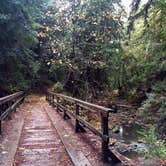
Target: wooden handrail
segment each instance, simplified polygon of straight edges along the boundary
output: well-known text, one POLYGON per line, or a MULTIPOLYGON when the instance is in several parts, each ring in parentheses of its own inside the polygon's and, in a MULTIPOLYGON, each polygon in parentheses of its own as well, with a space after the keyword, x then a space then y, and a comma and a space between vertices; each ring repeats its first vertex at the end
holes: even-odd
POLYGON ((104 162, 108 162, 109 161, 109 157, 114 161, 119 162, 119 160, 109 149, 109 130, 108 125, 109 117, 109 113, 114 112, 116 112, 116 109, 115 111, 112 109, 101 106, 94 104, 78 99, 68 96, 62 94, 56 93, 49 91, 46 96, 46 100, 53 106, 56 106, 56 111, 59 112, 63 112, 63 115, 64 119, 73 118, 74 118, 75 122, 75 132, 85 131, 84 128, 85 127, 95 134, 101 137, 102 141, 102 148, 101 146, 102 152, 102 158, 104 162), (88 122, 81 118, 80 113, 80 108, 84 108, 84 109, 89 111, 93 113, 99 113, 101 120, 101 131, 98 130, 92 125, 88 122), (70 103, 75 105, 75 109, 74 112, 70 111, 69 109, 64 106, 67 103, 65 102, 70 102, 70 103), (55 100, 56 97, 56 102, 55 100))
POLYGON ((21 91, 16 93, 0 98, 0 105, 9 101, 10 101, 15 98, 23 94, 24 92, 21 91))
POLYGON ((23 101, 24 97, 24 92, 21 91, 1 98, 0 99, 0 135, 2 132, 2 122, 7 116, 10 120, 11 116, 11 112, 16 110, 16 107, 23 101))
POLYGON ((98 110, 100 112, 111 113, 109 112, 114 112, 116 111, 110 108, 108 108, 94 104, 88 102, 78 99, 64 95, 57 93, 51 92, 47 92, 57 97, 60 97, 68 101, 73 103, 77 103, 80 107, 82 107, 86 109, 88 109, 88 106, 90 110, 91 108, 96 109, 92 111, 98 110))

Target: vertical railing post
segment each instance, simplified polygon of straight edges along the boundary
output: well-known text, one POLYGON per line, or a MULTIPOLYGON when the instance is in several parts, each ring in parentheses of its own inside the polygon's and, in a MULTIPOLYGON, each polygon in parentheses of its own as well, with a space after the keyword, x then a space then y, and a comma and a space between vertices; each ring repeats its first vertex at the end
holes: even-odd
POLYGON ((0 136, 2 133, 2 121, 0 119, 0 136))
POLYGON ((52 100, 53 96, 52 98, 53 95, 51 93, 50 97, 51 95, 50 100, 50 105, 52 105, 52 100))
POLYGON ((49 92, 49 101, 48 99, 50 105, 51 103, 51 94, 49 92))
POLYGON ((49 98, 50 94, 48 92, 48 104, 49 102, 49 98))
POLYGON ((101 113, 101 130, 103 135, 102 142, 102 159, 104 162, 108 162, 109 149, 108 144, 109 146, 109 137, 108 122, 108 115, 110 114, 106 113, 101 113))
POLYGON ((54 108, 56 105, 55 100, 55 96, 53 96, 53 104, 54 108))
MULTIPOLYGON (((66 110, 67 109, 63 109, 63 118, 65 121, 67 117, 66 110)), ((66 105, 66 101, 64 99, 64 106, 65 104, 64 108, 66 105)))
POLYGON ((58 113, 59 109, 59 105, 58 107, 59 101, 59 97, 57 95, 56 101, 57 99, 56 106, 56 110, 58 113))
POLYGON ((79 121, 77 120, 77 116, 79 116, 79 106, 76 102, 75 116, 75 132, 78 132, 79 130, 79 121))
POLYGON ((54 95, 52 93, 52 99, 51 103, 54 108, 54 95))
MULTIPOLYGON (((13 101, 11 103, 12 106, 17 100, 17 98, 13 99, 13 101)), ((16 112, 16 109, 17 105, 13 108, 13 112, 16 112)))
POLYGON ((48 91, 46 94, 45 100, 48 101, 48 91))
POLYGON ((8 101, 7 106, 10 110, 9 111, 7 118, 9 120, 13 119, 11 117, 11 111, 12 113, 11 106, 12 105, 11 101, 8 101))
MULTIPOLYGON (((17 100, 18 99, 13 99, 15 100, 12 102, 12 106, 17 100)), ((16 112, 16 108, 17 106, 13 108, 13 111, 16 112)))
POLYGON ((49 92, 47 98, 49 104, 49 92))
MULTIPOLYGON (((2 132, 2 120, 0 119, 0 136, 2 132)), ((2 109, 3 105, 0 105, 0 116, 1 118, 2 113, 2 109)))

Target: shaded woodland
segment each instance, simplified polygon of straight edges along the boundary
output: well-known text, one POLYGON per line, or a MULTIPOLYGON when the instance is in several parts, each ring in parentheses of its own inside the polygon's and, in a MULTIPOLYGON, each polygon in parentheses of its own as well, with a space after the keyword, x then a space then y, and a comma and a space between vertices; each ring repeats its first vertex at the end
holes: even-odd
POLYGON ((116 108, 119 102, 126 106, 129 105, 135 109, 129 113, 142 121, 137 121, 147 128, 140 132, 143 139, 149 146, 148 158, 166 158, 166 146, 165 142, 166 138, 166 74, 166 0, 148 0, 144 2, 140 0, 132 0, 130 8, 130 12, 127 12, 121 0, 56 0, 52 1, 44 0, 0 0, 0 97, 21 90, 26 92, 39 93, 44 93, 49 89, 88 101, 102 104, 109 107, 112 103, 116 108))

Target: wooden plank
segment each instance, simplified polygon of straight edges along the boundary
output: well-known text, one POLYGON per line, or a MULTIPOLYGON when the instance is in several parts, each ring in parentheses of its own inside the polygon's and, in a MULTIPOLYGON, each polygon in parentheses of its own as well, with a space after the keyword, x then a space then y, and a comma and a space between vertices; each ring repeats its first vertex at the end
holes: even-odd
MULTIPOLYGON (((52 116, 50 116, 49 111, 48 112, 46 108, 44 108, 48 113, 49 117, 53 123, 54 126, 57 131, 60 138, 65 147, 66 150, 71 159, 72 163, 73 161, 74 166, 91 166, 90 162, 89 161, 83 153, 82 153, 77 145, 78 144, 73 143, 73 139, 71 134, 70 136, 65 129, 64 129, 62 125, 60 125, 59 121, 56 121, 57 118, 52 116)), ((56 116, 55 114, 54 116, 56 116)))
POLYGON ((122 163, 122 165, 127 165, 134 166, 135 164, 131 162, 128 158, 120 154, 120 153, 113 149, 109 149, 109 155, 111 158, 111 162, 114 163, 122 163))

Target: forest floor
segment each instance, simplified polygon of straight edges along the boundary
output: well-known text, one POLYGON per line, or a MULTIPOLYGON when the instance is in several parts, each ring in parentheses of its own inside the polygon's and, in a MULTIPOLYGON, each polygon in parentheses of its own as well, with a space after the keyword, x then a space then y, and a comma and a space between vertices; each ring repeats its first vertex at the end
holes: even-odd
MULTIPOLYGON (((140 106, 138 103, 134 104, 129 103, 129 101, 127 101, 116 96, 114 96, 109 99, 107 97, 105 98, 99 99, 93 102, 95 103, 109 108, 112 107, 117 109, 116 113, 110 113, 109 120, 110 138, 111 136, 110 143, 111 147, 113 146, 120 153, 136 162, 140 163, 144 161, 147 162, 145 165, 149 163, 149 165, 155 165, 153 166, 159 165, 156 163, 160 163, 160 165, 166 165, 166 159, 161 158, 157 160, 154 158, 148 159, 146 160, 147 156, 146 154, 148 151, 148 146, 145 141, 143 135, 142 136, 143 131, 147 131, 152 128, 156 125, 155 122, 149 121, 146 120, 146 117, 141 113, 140 106)), ((88 120, 99 129, 100 128, 99 119, 95 118, 88 120)), ((155 115, 154 116, 155 121, 157 119, 155 115)), ((151 116, 153 117, 153 113, 151 116)))

